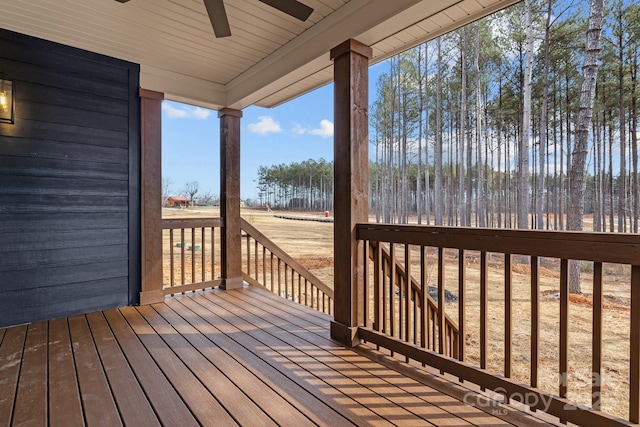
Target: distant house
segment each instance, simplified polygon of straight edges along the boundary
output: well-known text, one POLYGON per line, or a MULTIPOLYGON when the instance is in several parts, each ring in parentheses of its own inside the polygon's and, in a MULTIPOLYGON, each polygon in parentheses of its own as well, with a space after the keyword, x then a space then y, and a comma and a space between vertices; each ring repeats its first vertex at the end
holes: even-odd
POLYGON ((187 207, 191 206, 189 201, 186 197, 180 196, 171 196, 167 198, 165 205, 167 207, 187 207))

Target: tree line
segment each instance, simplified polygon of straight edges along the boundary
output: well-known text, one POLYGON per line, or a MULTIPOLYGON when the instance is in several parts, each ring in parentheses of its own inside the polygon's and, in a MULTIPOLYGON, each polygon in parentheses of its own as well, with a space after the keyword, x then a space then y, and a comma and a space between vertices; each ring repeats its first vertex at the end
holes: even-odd
POLYGON ((271 166, 260 166, 258 170, 258 177, 257 184, 259 205, 267 205, 274 209, 285 209, 326 211, 333 209, 333 162, 328 162, 323 159, 317 160, 310 159, 302 162, 294 162, 288 165, 283 164, 271 166))
POLYGON ((391 58, 389 71, 380 76, 371 112, 371 138, 374 163, 371 185, 371 208, 379 221, 405 223, 415 217, 418 223, 442 225, 467 225, 561 230, 581 228, 583 223, 570 225, 576 205, 594 216, 584 227, 598 231, 638 232, 639 206, 637 133, 638 127, 638 93, 637 84, 640 47, 640 6, 628 1, 609 2, 603 19, 603 0, 586 3, 574 0, 528 0, 391 58), (593 87, 589 87, 590 78, 595 78, 593 87))

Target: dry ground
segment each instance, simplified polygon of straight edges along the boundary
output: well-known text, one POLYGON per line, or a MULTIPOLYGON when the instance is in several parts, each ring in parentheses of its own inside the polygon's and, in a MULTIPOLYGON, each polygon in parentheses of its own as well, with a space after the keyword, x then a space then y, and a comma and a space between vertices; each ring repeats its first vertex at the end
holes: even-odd
MULTIPOLYGON (((630 291, 628 266, 604 265, 604 295, 605 293, 602 395, 602 411, 626 418, 628 413, 629 343, 629 328, 630 322, 629 303, 630 291)), ((319 222, 278 219, 271 213, 260 210, 243 209, 242 216, 304 266, 313 272, 329 286, 333 288, 333 225, 319 222)), ((592 264, 583 264, 582 295, 572 295, 570 307, 569 382, 569 398, 581 404, 591 405, 591 363, 592 329, 591 280, 592 264)), ((559 260, 545 258, 541 261, 540 296, 541 323, 539 388, 557 395, 558 387, 559 302, 557 296, 559 285, 559 260)), ((513 355, 513 377, 524 383, 529 382, 531 312, 530 269, 525 260, 514 260, 513 273, 514 350, 513 355)), ((489 259, 489 370, 502 375, 504 363, 504 269, 502 255, 496 254, 489 259)), ((466 338, 468 363, 479 364, 479 266, 470 253, 467 270, 466 338)), ((457 295, 457 261, 454 251, 446 252, 446 288, 457 295)), ((162 215, 169 217, 218 216, 217 209, 197 209, 187 210, 165 209, 162 215)), ((457 303, 449 303, 446 307, 447 314, 457 320, 457 303)), ((292 215, 322 218, 322 213, 293 213, 292 215)), ((437 271, 434 267, 429 273, 430 285, 434 285, 437 271)), ((168 235, 165 231, 165 252, 168 256, 168 235)), ((165 264, 165 278, 168 283, 168 272, 165 264)), ((189 263, 185 269, 189 275, 191 267, 189 263)))

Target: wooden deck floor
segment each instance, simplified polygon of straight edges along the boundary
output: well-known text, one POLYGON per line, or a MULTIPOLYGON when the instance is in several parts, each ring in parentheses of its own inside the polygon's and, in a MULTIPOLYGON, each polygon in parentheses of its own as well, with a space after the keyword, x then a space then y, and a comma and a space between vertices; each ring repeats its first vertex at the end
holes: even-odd
POLYGON ((249 288, 232 291, 211 291, 170 298, 165 303, 142 307, 130 307, 15 327, 0 330, 0 425, 103 426, 201 425, 288 426, 324 425, 335 427, 347 425, 461 426, 468 425, 542 425, 542 421, 533 415, 511 410, 501 411, 498 417, 461 402, 463 387, 401 363, 396 371, 390 368, 397 362, 368 348, 347 349, 331 341, 328 332, 329 317, 286 301, 259 289, 249 288))

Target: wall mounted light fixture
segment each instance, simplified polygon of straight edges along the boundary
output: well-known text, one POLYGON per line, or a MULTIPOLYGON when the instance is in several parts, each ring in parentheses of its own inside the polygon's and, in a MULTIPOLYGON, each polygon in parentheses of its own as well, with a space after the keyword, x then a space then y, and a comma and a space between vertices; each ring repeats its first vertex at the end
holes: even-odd
POLYGON ((0 123, 14 123, 14 89, 13 82, 9 80, 0 79, 0 123))

